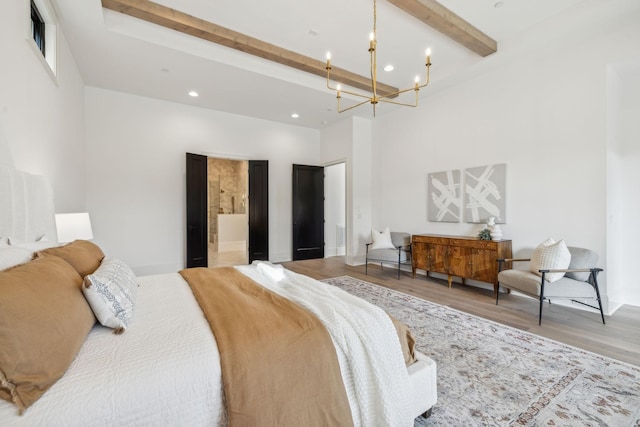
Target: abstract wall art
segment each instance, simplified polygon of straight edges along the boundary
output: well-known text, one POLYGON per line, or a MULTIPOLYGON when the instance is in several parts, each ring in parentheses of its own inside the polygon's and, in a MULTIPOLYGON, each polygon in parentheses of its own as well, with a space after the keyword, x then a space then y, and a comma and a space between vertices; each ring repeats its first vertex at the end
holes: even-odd
POLYGON ((479 223, 486 222, 489 217, 495 217, 495 223, 505 223, 506 219, 505 206, 506 164, 498 164, 464 169, 464 201, 465 221, 469 223, 479 223))
POLYGON ((447 171, 428 174, 428 200, 427 213, 429 221, 444 222, 460 222, 462 213, 461 204, 461 195, 462 187, 460 170, 447 171))

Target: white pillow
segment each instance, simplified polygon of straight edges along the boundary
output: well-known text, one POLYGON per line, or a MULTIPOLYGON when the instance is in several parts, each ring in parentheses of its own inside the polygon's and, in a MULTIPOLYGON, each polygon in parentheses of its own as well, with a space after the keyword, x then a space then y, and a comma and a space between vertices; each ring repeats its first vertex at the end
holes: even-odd
POLYGON ((371 235, 372 241, 371 250, 380 249, 395 249, 391 239, 389 227, 385 227, 384 231, 380 232, 372 228, 371 235))
POLYGON ((98 321, 104 326, 115 329, 115 333, 122 333, 127 327, 133 313, 138 285, 133 271, 123 262, 115 258, 105 257, 96 271, 84 278, 82 290, 98 321))
POLYGON ((2 270, 31 261, 33 257, 33 251, 25 248, 6 246, 2 246, 4 247, 0 247, 0 270, 2 270))
MULTIPOLYGON (((552 238, 548 238, 545 242, 541 243, 534 251, 531 257, 529 270, 541 277, 539 270, 550 269, 568 269, 571 259, 571 255, 564 241, 562 240, 555 242, 552 238)), ((545 279, 549 282, 553 282, 562 278, 566 274, 563 272, 557 273, 545 273, 545 279)))
POLYGON ((0 235, 0 247, 3 247, 8 246, 8 238, 6 237, 1 237, 0 235))

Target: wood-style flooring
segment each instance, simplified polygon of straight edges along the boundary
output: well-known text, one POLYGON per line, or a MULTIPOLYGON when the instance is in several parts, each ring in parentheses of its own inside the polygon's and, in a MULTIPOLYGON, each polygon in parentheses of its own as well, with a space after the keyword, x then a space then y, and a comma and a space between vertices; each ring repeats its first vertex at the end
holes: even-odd
POLYGON ((510 294, 501 294, 499 305, 495 306, 495 298, 492 290, 454 283, 452 288, 448 288, 446 280, 427 278, 422 274, 413 279, 411 272, 403 271, 399 281, 395 271, 391 268, 380 269, 379 265, 370 264, 365 276, 365 265, 355 266, 345 265, 344 256, 330 258, 282 263, 287 269, 318 279, 322 279, 347 275, 383 286, 500 323, 552 339, 596 353, 640 366, 640 307, 624 306, 617 310, 614 315, 605 317, 606 325, 602 324, 599 314, 556 304, 545 304, 543 311, 542 326, 538 325, 539 302, 527 297, 510 294))

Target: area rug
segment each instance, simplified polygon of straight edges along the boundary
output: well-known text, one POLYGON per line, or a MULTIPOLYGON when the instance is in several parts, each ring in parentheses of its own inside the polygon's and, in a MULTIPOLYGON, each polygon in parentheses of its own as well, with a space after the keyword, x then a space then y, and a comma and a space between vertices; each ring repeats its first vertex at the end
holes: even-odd
POLYGON ((640 426, 640 367, 628 364, 506 326, 415 297, 347 276, 323 280, 379 306, 409 325, 416 338, 418 350, 434 359, 437 364, 438 401, 429 419, 417 418, 415 426, 640 426))

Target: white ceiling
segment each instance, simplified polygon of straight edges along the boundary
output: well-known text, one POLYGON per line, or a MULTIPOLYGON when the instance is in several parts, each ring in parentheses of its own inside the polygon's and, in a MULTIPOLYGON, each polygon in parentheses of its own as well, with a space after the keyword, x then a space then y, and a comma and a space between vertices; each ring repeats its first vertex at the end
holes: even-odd
MULTIPOLYGON (((53 0, 65 35, 86 85, 318 129, 344 118, 345 114, 372 117, 371 106, 362 106, 349 113, 337 114, 334 94, 326 88, 325 79, 101 8, 101 0, 53 0), (189 90, 199 91, 199 98, 188 97, 189 90), (294 111, 301 116, 297 119, 290 118, 294 111)), ((366 76, 369 67, 368 38, 373 20, 373 0, 319 0, 311 1, 289 0, 155 0, 158 3, 324 62, 326 51, 332 51, 332 65, 366 76)), ((377 0, 378 80, 402 88, 412 87, 414 76, 424 74, 424 52, 427 46, 432 48, 431 83, 436 85, 485 59, 447 38, 384 0, 377 0), (381 70, 389 62, 396 67, 390 74, 381 70)), ((498 42, 498 46, 533 26, 574 6, 585 0, 502 0, 502 7, 495 7, 496 0, 440 0, 442 4, 498 42)), ((383 114, 397 107, 385 104, 378 107, 377 114, 383 114)), ((420 91, 421 98, 428 96, 430 87, 420 91)))

